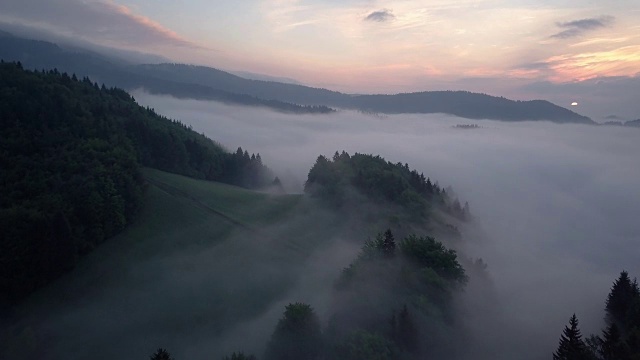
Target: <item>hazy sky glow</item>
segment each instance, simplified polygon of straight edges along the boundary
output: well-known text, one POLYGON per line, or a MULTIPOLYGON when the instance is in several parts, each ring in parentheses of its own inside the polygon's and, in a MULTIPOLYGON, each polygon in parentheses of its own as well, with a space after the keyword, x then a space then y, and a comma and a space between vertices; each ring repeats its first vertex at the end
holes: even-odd
POLYGON ((420 1, 416 0, 245 0, 241 1, 199 0, 4 0, 0 14, 0 21, 25 24, 107 45, 159 53, 177 61, 202 64, 230 70, 244 70, 294 78, 311 85, 352 92, 393 92, 440 89, 466 89, 522 98, 531 97, 523 91, 511 91, 525 84, 538 82, 567 83, 611 77, 638 77, 640 70, 640 5, 636 0, 601 1, 569 0, 565 1, 503 0, 420 1))

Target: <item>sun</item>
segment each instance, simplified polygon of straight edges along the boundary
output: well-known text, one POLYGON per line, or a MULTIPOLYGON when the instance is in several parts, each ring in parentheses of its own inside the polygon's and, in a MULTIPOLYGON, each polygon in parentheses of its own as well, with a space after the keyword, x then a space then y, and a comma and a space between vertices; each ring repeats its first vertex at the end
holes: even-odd
POLYGON ((571 106, 577 106, 578 104, 578 102, 573 102, 572 101, 571 106))

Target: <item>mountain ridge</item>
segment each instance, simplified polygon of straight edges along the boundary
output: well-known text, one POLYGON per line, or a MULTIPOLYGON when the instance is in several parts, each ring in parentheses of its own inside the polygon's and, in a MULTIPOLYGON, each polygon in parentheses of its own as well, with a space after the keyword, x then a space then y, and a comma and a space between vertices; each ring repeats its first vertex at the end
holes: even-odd
POLYGON ((6 61, 20 61, 25 67, 33 69, 56 69, 71 73, 113 86, 120 87, 130 91, 143 88, 154 94, 201 100, 212 100, 241 105, 264 106, 280 111, 298 113, 329 113, 333 111, 332 107, 353 110, 391 114, 408 113, 428 114, 433 113, 443 113, 473 119, 489 119, 507 121, 545 120, 561 123, 572 123, 595 124, 590 118, 544 100, 517 101, 485 94, 466 91, 430 91, 390 94, 353 95, 321 88, 271 81, 247 79, 213 67, 170 63, 133 65, 120 62, 90 51, 83 52, 65 50, 51 42, 3 36, 0 39, 0 58, 6 61))

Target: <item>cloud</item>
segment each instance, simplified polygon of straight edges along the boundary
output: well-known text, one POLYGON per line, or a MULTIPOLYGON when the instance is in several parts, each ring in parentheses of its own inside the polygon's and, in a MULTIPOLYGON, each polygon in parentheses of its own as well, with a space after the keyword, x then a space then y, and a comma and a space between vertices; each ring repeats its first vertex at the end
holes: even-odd
POLYGON ((609 26, 614 22, 614 17, 610 16, 602 16, 598 18, 589 18, 576 20, 565 22, 559 22, 555 24, 563 30, 551 36, 551 38, 565 39, 580 36, 588 31, 609 26))
POLYGON ((200 48, 199 46, 150 18, 134 13, 130 8, 111 1, 102 1, 52 0, 44 2, 35 0, 7 0, 3 10, 0 20, 42 28, 63 35, 69 35, 97 42, 136 48, 143 47, 166 46, 200 48))
POLYGON ((381 10, 375 11, 371 13, 364 18, 364 21, 383 22, 385 22, 390 21, 395 19, 395 15, 393 15, 392 10, 387 9, 383 9, 381 10))

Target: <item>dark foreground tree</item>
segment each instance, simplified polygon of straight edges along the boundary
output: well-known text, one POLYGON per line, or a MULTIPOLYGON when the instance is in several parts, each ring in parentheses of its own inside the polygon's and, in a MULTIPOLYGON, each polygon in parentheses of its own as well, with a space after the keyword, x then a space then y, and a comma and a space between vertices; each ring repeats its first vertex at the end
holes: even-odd
POLYGON ((153 360, 173 360, 173 359, 166 349, 160 348, 154 353, 154 354, 150 356, 150 359, 153 360))
POLYGON ((283 316, 279 321, 269 342, 264 356, 268 360, 311 360, 320 358, 322 350, 322 338, 320 322, 310 305, 302 303, 296 303, 287 305, 283 316))
POLYGON ((230 356, 226 356, 221 360, 257 360, 257 358, 253 355, 246 355, 242 352, 235 353, 235 352, 230 356))
POLYGON ((603 331, 603 335, 601 339, 601 343, 600 348, 598 352, 603 360, 619 360, 626 359, 628 354, 626 345, 623 340, 620 333, 618 328, 615 324, 611 324, 603 331))
POLYGON ((574 313, 570 319, 569 326, 566 326, 561 336, 558 349, 553 355, 553 360, 581 360, 590 359, 589 352, 578 327, 578 319, 574 313))
POLYGON ((616 324, 624 335, 628 333, 634 325, 633 322, 637 320, 637 315, 640 299, 640 292, 637 282, 630 279, 629 275, 626 271, 622 271, 619 277, 615 282, 606 300, 606 319, 608 324, 616 324))

